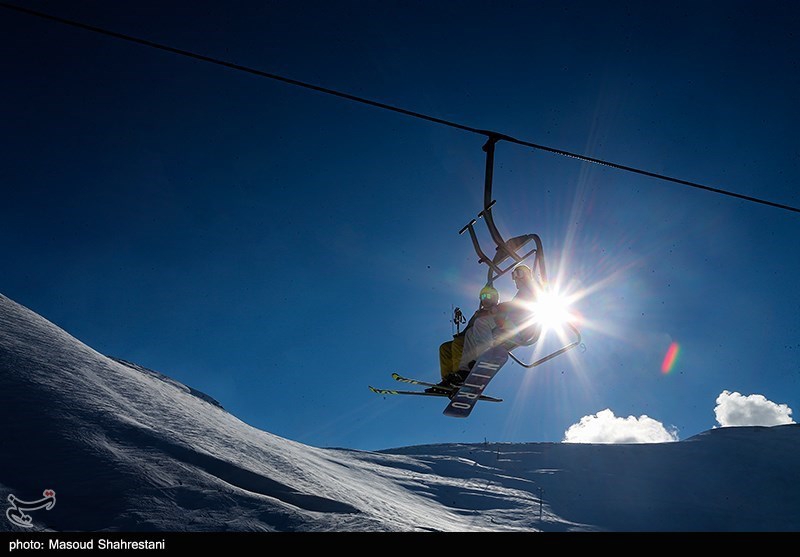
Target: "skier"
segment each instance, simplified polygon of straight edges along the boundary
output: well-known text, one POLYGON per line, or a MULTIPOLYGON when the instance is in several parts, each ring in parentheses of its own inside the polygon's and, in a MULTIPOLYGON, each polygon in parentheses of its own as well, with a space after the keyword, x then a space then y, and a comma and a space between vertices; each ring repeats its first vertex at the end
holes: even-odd
MULTIPOLYGON (((491 286, 487 285, 480 290, 480 303, 479 307, 467 323, 465 329, 453 336, 453 339, 441 344, 439 350, 440 370, 441 380, 438 385, 442 387, 448 387, 455 383, 459 384, 463 382, 466 375, 457 374, 461 360, 466 335, 476 321, 482 318, 493 316, 497 309, 499 298, 499 292, 491 286)), ((426 392, 441 392, 442 390, 435 387, 429 387, 426 392)))
POLYGON ((465 330, 463 349, 456 375, 450 378, 450 384, 455 385, 463 383, 477 358, 494 345, 503 343, 509 350, 520 344, 531 344, 538 338, 540 331, 538 324, 527 324, 531 313, 530 304, 536 301, 540 285, 535 281, 531 268, 523 264, 513 268, 512 277, 517 288, 517 293, 511 301, 500 304, 490 313, 476 317, 471 327, 465 330))

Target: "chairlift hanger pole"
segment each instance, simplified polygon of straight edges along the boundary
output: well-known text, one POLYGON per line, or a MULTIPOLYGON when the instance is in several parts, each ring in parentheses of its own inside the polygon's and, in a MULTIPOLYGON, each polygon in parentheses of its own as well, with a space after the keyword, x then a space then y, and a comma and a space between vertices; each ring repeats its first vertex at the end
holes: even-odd
POLYGON ((505 242, 497 229, 492 216, 491 209, 495 202, 492 198, 493 172, 494 164, 495 145, 499 139, 497 136, 491 136, 484 145, 483 149, 486 154, 485 181, 484 186, 484 210, 482 213, 485 220, 491 236, 497 246, 505 246, 505 242))
POLYGON ((492 197, 493 174, 496 142, 504 139, 503 135, 490 133, 487 141, 483 147, 486 157, 483 210, 476 216, 485 220, 489 233, 496 246, 496 255, 491 259, 481 248, 474 226, 477 220, 473 219, 459 231, 459 235, 468 230, 474 248, 479 258, 479 263, 485 263, 489 268, 487 280, 488 285, 492 285, 494 280, 508 272, 531 256, 535 255, 532 269, 535 273, 537 269, 542 282, 546 283, 547 279, 541 238, 535 234, 528 234, 511 238, 506 241, 498 230, 493 218, 492 209, 496 202, 492 197), (526 253, 520 255, 517 251, 532 240, 535 247, 526 253), (505 268, 500 267, 502 263, 509 258, 513 260, 512 264, 505 268))

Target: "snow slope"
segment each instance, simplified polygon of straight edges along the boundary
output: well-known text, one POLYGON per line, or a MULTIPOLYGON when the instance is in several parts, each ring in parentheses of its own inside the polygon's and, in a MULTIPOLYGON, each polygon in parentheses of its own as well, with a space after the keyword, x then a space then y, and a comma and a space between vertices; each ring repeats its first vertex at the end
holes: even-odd
MULTIPOLYGON (((277 531, 282 532, 505 531, 800 531, 800 483, 795 480, 800 464, 800 425, 716 429, 677 443, 605 445, 546 443, 414 446, 379 452, 318 448, 297 443, 251 427, 226 411, 211 397, 156 372, 100 354, 36 314, 0 294, 0 452, 0 498, 39 499, 45 489, 55 490, 57 503, 51 510, 30 510, 31 531, 277 531)), ((9 520, 0 518, 0 531, 26 531, 9 520)))

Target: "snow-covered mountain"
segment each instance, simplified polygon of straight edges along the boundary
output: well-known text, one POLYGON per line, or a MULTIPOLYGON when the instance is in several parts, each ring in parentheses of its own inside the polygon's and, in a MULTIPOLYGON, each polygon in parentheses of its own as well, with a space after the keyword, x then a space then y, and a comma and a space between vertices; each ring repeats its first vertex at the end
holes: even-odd
POLYGON ((557 443, 428 445, 373 452, 311 447, 251 427, 226 411, 211 397, 156 372, 100 354, 35 313, 0 295, 0 450, 0 496, 7 506, 0 531, 170 531, 390 532, 401 531, 800 531, 800 424, 715 429, 679 442, 644 444, 591 444, 557 443), (27 516, 29 528, 20 525, 19 515, 27 516), (40 508, 24 510, 40 500, 40 508))

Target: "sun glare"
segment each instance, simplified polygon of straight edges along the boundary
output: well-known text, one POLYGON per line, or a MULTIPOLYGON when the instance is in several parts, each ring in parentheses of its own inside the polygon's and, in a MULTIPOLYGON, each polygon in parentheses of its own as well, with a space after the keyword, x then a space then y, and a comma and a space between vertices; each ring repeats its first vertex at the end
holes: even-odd
POLYGON ((565 324, 572 319, 569 309, 570 301, 568 297, 561 294, 556 290, 550 290, 549 289, 540 293, 537 300, 531 307, 534 320, 541 324, 543 333, 549 330, 559 329, 565 324))

